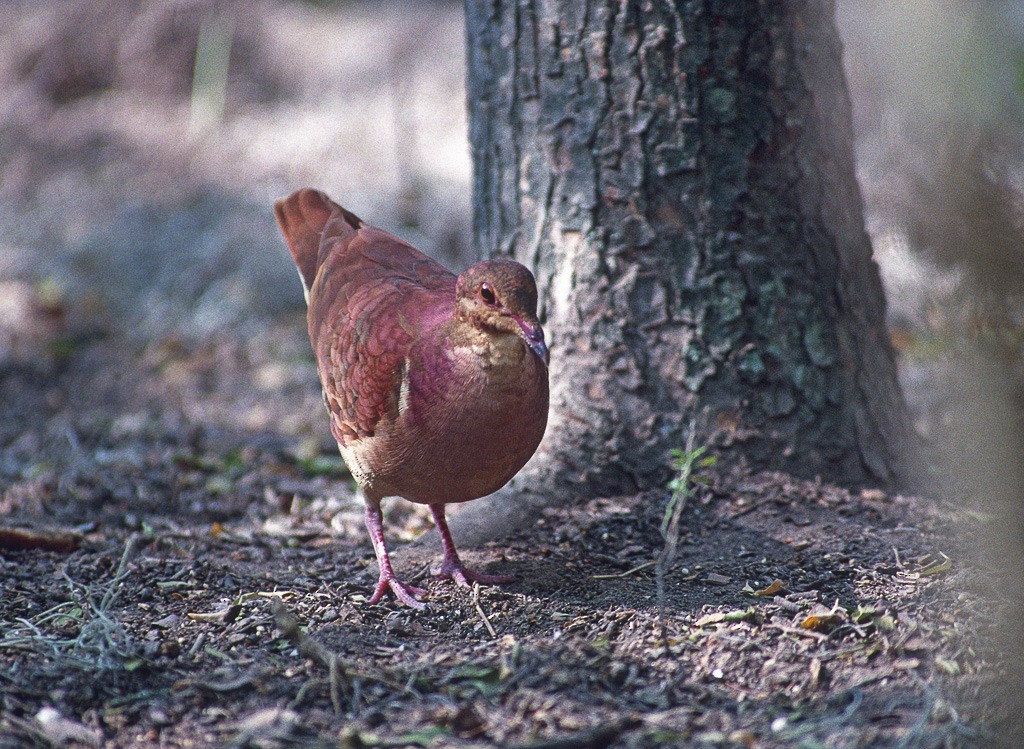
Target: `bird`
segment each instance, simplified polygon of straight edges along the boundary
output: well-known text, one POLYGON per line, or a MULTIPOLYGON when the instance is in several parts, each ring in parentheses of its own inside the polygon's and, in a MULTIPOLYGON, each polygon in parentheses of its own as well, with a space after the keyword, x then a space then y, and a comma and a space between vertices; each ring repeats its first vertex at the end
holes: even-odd
POLYGON ((475 572, 462 563, 446 521, 446 505, 485 497, 503 487, 533 456, 546 430, 549 399, 549 351, 537 312, 538 291, 533 274, 519 262, 499 257, 475 263, 458 276, 398 237, 367 224, 320 191, 306 187, 274 202, 275 216, 298 270, 308 308, 307 323, 333 436, 365 500, 365 522, 378 563, 379 579, 368 604, 379 603, 389 591, 405 605, 424 610, 427 591, 398 579, 393 569, 383 531, 381 500, 394 495, 429 507, 440 537, 444 559, 432 574, 460 585, 508 583, 512 577, 475 572))

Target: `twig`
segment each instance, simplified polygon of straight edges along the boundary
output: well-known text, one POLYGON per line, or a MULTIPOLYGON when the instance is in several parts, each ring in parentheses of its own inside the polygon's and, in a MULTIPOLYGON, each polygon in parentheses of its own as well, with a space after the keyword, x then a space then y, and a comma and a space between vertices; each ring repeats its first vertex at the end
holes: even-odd
POLYGON ((761 499, 753 503, 734 512, 728 516, 728 520, 734 520, 750 513, 776 500, 777 498, 774 494, 772 495, 761 499))
POLYGON ((342 692, 351 693, 351 683, 341 658, 318 641, 301 631, 298 619, 279 598, 271 598, 271 609, 275 624, 285 638, 299 649, 300 654, 328 670, 331 701, 336 714, 343 714, 342 692))
POLYGON ((342 702, 342 692, 351 692, 351 683, 339 655, 325 647, 323 643, 311 637, 299 628, 299 618, 292 613, 280 598, 270 598, 270 610, 273 614, 273 622, 280 629, 283 636, 297 648, 302 656, 327 669, 331 688, 331 704, 336 715, 341 715, 344 710, 342 702))
POLYGON ((829 635, 823 634, 810 629, 797 628, 769 622, 764 625, 769 628, 778 630, 786 634, 800 636, 814 639, 819 642, 823 642, 829 640, 829 635))
POLYGON ((207 632, 200 632, 187 652, 188 657, 194 657, 203 647, 207 638, 207 632))
POLYGON ((329 667, 332 654, 325 646, 301 631, 299 620, 291 610, 278 598, 274 598, 269 601, 276 626, 286 639, 299 649, 301 655, 314 661, 320 666, 329 667))
POLYGON ((129 560, 134 557, 141 538, 141 534, 135 533, 130 536, 126 544, 116 572, 106 589, 97 610, 104 615, 115 602, 120 592, 120 583, 131 573, 127 567, 129 560))
POLYGON ((496 632, 490 622, 479 601, 479 583, 474 583, 472 591, 472 600, 477 612, 491 637, 496 639, 496 632))
POLYGON ((328 666, 331 702, 336 715, 341 715, 343 711, 342 693, 344 684, 345 691, 349 693, 351 685, 349 681, 339 658, 336 654, 332 652, 328 666))
POLYGON ((279 598, 272 598, 270 602, 275 624, 283 636, 299 650, 300 654, 328 670, 330 683, 332 704, 339 711, 343 696, 348 695, 350 704, 355 705, 358 690, 355 679, 363 679, 381 684, 395 690, 418 695, 416 691, 407 684, 402 684, 394 670, 381 666, 375 666, 371 669, 363 668, 353 661, 344 658, 301 630, 298 619, 279 598))
POLYGON ((599 580, 624 578, 658 563, 655 561, 648 561, 629 570, 619 573, 611 574, 593 575, 591 579, 597 579, 599 580))
POLYGON ((0 526, 0 550, 8 551, 19 550, 37 550, 52 551, 60 553, 69 553, 75 550, 81 545, 82 539, 80 535, 61 531, 36 531, 8 526, 0 526))

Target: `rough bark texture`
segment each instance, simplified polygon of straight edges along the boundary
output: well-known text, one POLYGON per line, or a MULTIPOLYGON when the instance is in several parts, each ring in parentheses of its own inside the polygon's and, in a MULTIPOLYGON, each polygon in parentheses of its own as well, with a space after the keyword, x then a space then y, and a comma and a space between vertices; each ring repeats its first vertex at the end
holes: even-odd
POLYGON ((831 2, 584 0, 467 0, 469 108, 474 168, 475 241, 483 254, 510 254, 534 269, 542 292, 542 313, 552 344, 552 414, 545 443, 519 484, 547 493, 565 486, 590 495, 627 491, 663 480, 669 448, 682 446, 690 419, 704 413, 707 429, 757 463, 844 481, 891 482, 905 474, 913 438, 884 324, 884 296, 862 219, 862 204, 854 173, 851 116, 831 2))

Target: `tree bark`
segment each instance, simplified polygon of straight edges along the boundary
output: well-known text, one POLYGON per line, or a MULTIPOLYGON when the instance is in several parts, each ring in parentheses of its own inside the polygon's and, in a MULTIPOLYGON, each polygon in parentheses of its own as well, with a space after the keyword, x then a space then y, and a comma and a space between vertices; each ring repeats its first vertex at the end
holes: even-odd
MULTIPOLYGON (((854 172, 851 117, 832 2, 825 0, 762 2, 755 0, 467 0, 468 94, 474 173, 474 233, 481 255, 509 254, 534 269, 540 287, 542 316, 551 342, 552 407, 548 433, 538 454, 507 494, 533 490, 534 504, 633 491, 665 481, 669 448, 682 446, 694 417, 723 449, 763 466, 845 482, 892 483, 910 475, 915 442, 884 323, 884 296, 862 219, 862 203, 854 172)), ((504 513, 492 501, 476 513, 504 513)))

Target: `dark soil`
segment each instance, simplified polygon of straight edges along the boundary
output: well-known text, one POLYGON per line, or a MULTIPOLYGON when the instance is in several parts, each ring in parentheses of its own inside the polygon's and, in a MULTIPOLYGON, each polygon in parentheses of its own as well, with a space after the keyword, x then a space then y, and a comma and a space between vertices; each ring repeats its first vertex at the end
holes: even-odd
MULTIPOLYGON (((430 579, 424 548, 399 553, 399 573, 429 588, 430 608, 422 614, 393 602, 366 605, 377 572, 357 496, 331 445, 300 317, 256 337, 191 343, 174 337, 135 350, 111 332, 77 333, 6 360, 0 373, 0 508, 4 526, 77 532, 82 544, 70 553, 36 549, 0 551, 0 746, 422 746, 645 747, 659 746, 816 747, 993 745, 1000 725, 992 685, 998 658, 980 628, 998 620, 976 542, 991 521, 982 513, 944 507, 931 500, 843 488, 722 465, 685 508, 678 557, 667 573, 664 602, 657 599, 654 562, 665 544, 659 531, 668 491, 602 499, 544 516, 506 541, 464 553, 483 569, 516 575, 513 585, 470 590, 430 579), (281 636, 290 611, 306 634, 281 636)), ((399 499, 387 507, 387 532, 396 547, 429 526, 424 514, 399 499)))
MULTIPOLYGON (((718 462, 710 482, 685 505, 679 549, 659 601, 655 564, 665 545, 659 530, 669 491, 603 499, 544 515, 505 542, 463 552, 467 562, 517 578, 510 586, 469 590, 429 580, 439 549, 409 542, 431 525, 424 510, 396 500, 386 506, 386 528, 401 576, 429 587, 429 611, 365 603, 377 576, 359 500, 331 441, 304 327, 298 281, 272 222, 271 200, 304 185, 323 187, 360 214, 462 268, 468 259, 469 164, 466 155, 461 7, 458 3, 142 2, 78 1, 73 10, 21 0, 0 6, 0 258, 0 747, 400 747, 736 747, 993 746, 1005 738, 1008 712, 996 687, 1013 664, 997 640, 1021 620, 1002 581, 1020 574, 983 544, 999 527, 991 514, 926 498, 846 489, 718 462), (212 8, 239 11, 222 121, 195 132, 190 116, 192 45, 212 8)), ((975 418, 954 444, 966 490, 1020 458, 1004 433, 975 418)), ((868 206, 900 203, 878 187, 903 174, 885 150, 873 162, 867 138, 868 206)), ((921 426, 949 421, 945 404, 921 400, 921 365, 903 372, 921 426)), ((860 76, 886 58, 873 46, 879 22, 876 7, 846 48, 866 61, 860 76)), ((923 314, 929 286, 915 275, 891 297, 903 315, 923 314)), ((892 136, 892 116, 865 108, 870 123, 892 136)), ((951 390, 985 389, 985 377, 960 376, 951 390)))

